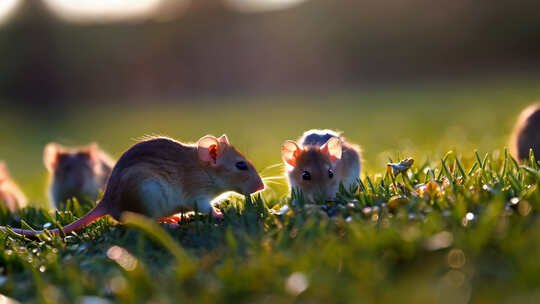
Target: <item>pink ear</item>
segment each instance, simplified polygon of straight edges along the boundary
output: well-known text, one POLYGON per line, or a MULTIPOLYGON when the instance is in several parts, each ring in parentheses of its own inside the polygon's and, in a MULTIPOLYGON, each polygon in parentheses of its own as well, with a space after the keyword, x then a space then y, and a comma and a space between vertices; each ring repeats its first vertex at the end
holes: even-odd
POLYGON ((340 139, 336 137, 332 137, 320 148, 321 152, 322 152, 327 155, 331 158, 332 162, 336 162, 337 160, 341 159, 342 153, 342 144, 340 139))
POLYGON ((230 145, 229 142, 228 138, 226 134, 224 134, 219 138, 219 142, 227 145, 230 145))
POLYGON ((203 137, 199 140, 197 144, 197 148, 198 158, 202 161, 210 164, 211 165, 216 165, 220 152, 218 139, 212 136, 208 135, 203 137))
POLYGON ((8 177, 8 172, 7 167, 3 161, 1 161, 0 164, 0 180, 4 179, 8 177))
POLYGON ((43 155, 45 167, 51 172, 56 168, 57 164, 57 160, 60 148, 58 144, 54 143, 51 143, 47 144, 44 150, 44 157, 43 155))
POLYGON ((95 163, 93 164, 98 164, 100 159, 100 155, 99 148, 97 144, 98 143, 92 143, 88 146, 89 152, 89 156, 91 161, 95 163))
POLYGON ((282 146, 282 157, 285 162, 293 167, 296 166, 296 160, 299 155, 301 150, 299 146, 293 141, 288 141, 284 142, 282 146))

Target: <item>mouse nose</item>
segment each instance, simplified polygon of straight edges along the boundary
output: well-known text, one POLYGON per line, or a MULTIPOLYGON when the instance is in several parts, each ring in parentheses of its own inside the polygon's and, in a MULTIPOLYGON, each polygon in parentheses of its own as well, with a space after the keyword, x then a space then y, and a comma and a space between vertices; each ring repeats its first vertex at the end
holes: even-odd
POLYGON ((253 192, 261 191, 265 189, 265 186, 262 180, 260 179, 258 179, 255 189, 257 189, 253 192))

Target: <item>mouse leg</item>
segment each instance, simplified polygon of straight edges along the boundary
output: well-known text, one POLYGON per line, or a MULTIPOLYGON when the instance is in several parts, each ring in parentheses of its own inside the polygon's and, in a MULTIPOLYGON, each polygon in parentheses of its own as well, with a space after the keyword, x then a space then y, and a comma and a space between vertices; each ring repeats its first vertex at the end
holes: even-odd
POLYGON ((175 215, 171 215, 173 216, 159 218, 158 221, 160 223, 177 224, 177 223, 182 221, 182 219, 180 215, 176 214, 175 215))
POLYGON ((223 219, 223 213, 222 213, 218 210, 216 208, 212 208, 212 216, 217 219, 223 219))
POLYGON ((206 200, 197 201, 197 207, 199 211, 205 213, 213 215, 211 216, 217 219, 223 219, 223 214, 215 209, 212 205, 210 201, 205 199, 206 200))

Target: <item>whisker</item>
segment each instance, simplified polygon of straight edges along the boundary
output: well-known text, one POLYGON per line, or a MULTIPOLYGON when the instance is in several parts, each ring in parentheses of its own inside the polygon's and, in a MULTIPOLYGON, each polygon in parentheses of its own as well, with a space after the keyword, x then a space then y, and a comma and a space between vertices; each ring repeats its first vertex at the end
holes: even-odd
POLYGON ((277 164, 270 165, 265 168, 261 171, 261 173, 274 168, 284 165, 281 163, 275 163, 277 164))
POLYGON ((263 182, 266 184, 271 184, 282 185, 286 184, 284 182, 268 181, 263 182))
POLYGON ((283 176, 270 176, 268 177, 263 177, 262 179, 263 181, 270 180, 276 180, 285 179, 285 177, 283 176))

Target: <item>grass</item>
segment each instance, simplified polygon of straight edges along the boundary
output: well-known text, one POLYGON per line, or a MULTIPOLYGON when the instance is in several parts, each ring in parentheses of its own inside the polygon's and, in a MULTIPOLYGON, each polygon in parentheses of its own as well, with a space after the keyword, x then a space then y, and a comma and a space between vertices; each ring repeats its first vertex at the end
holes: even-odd
POLYGON ((0 207, 0 224, 50 229, 69 223, 89 210, 87 205, 70 204, 67 211, 48 212, 43 192, 45 180, 39 157, 42 144, 52 139, 81 144, 94 138, 110 151, 120 151, 131 144, 128 139, 150 133, 166 133, 177 138, 197 139, 203 133, 228 133, 231 141, 244 150, 267 177, 280 175, 282 168, 270 166, 279 162, 279 145, 283 140, 296 137, 308 127, 333 127, 344 130, 349 138, 361 144, 365 151, 365 164, 361 181, 355 189, 341 189, 338 201, 331 205, 306 203, 300 194, 286 195, 282 179, 271 179, 270 190, 246 200, 237 196, 223 197, 218 204, 224 215, 223 223, 204 215, 194 216, 175 229, 135 215, 126 216, 126 224, 117 224, 107 217, 65 238, 44 234, 37 240, 25 239, 11 233, 0 233, 0 293, 22 302, 61 303, 178 303, 211 303, 218 302, 251 303, 354 303, 362 302, 461 303, 530 303, 539 301, 540 243, 538 212, 540 205, 540 167, 534 158, 519 165, 503 148, 516 113, 540 92, 535 86, 523 82, 504 86, 426 88, 317 97, 310 101, 286 98, 248 102, 228 100, 218 107, 211 102, 179 107, 171 105, 158 109, 140 106, 127 110, 118 106, 73 112, 42 128, 39 121, 17 113, 0 120, 0 124, 11 124, 17 117, 30 124, 17 124, 13 133, 1 135, 4 142, 13 142, 13 146, 0 148, 17 178, 35 205, 20 212, 20 221, 0 207), (390 158, 395 162, 411 156, 416 161, 410 170, 394 176, 385 167, 390 158), (34 142, 19 139, 32 129, 34 142), (150 119, 141 121, 141 112, 150 119))
MULTIPOLYGON (((2 272, 0 292, 18 300, 51 303, 73 303, 76 299, 95 304, 96 297, 124 303, 221 302, 271 303, 310 302, 352 303, 365 302, 461 303, 466 302, 533 302, 539 299, 538 287, 540 240, 537 211, 540 206, 540 173, 538 164, 533 160, 521 166, 506 154, 495 159, 491 154, 479 155, 473 163, 463 163, 450 152, 437 165, 423 163, 394 178, 389 174, 365 177, 356 189, 342 189, 338 201, 332 205, 308 204, 295 192, 292 198, 279 201, 267 201, 259 195, 246 200, 231 198, 218 203, 225 215, 223 223, 201 214, 182 222, 179 228, 170 228, 136 215, 127 216, 125 225, 118 225, 105 218, 72 235, 63 238, 44 234, 37 240, 25 239, 10 233, 2 233, 0 260, 2 272), (287 213, 277 212, 283 203, 291 207, 287 213)), ((51 215, 43 210, 28 207, 21 214, 21 219, 35 227, 52 227, 65 224, 87 211, 75 204, 66 211, 51 215)), ((7 211, 3 209, 0 220, 4 224, 17 225, 7 211)))

